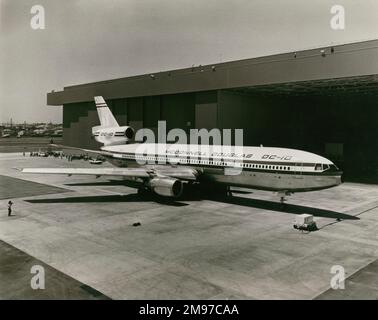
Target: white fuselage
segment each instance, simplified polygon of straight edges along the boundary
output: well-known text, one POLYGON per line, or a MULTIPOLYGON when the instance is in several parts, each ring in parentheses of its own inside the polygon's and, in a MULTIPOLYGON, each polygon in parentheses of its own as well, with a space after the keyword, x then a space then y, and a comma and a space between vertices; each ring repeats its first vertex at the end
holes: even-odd
POLYGON ((150 167, 163 166, 189 167, 199 172, 199 182, 213 182, 233 186, 237 186, 276 191, 295 192, 317 190, 335 186, 341 184, 341 171, 329 160, 316 154, 294 149, 266 147, 239 147, 204 145, 164 144, 145 144, 132 144, 108 146, 102 147, 108 161, 119 167, 152 166, 150 167))

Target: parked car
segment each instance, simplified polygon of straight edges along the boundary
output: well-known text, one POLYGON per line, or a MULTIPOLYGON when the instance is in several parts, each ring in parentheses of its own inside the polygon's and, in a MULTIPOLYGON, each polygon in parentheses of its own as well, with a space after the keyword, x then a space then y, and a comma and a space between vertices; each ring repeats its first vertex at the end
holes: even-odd
POLYGON ((102 160, 98 159, 90 159, 89 162, 91 164, 101 164, 104 162, 102 160))

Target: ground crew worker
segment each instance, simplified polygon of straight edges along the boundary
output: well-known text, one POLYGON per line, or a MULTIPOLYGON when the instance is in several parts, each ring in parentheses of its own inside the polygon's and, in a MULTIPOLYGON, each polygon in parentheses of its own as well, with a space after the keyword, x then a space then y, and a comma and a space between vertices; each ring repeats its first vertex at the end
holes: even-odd
POLYGON ((11 216, 12 211, 12 207, 13 203, 10 199, 8 202, 8 216, 11 216))

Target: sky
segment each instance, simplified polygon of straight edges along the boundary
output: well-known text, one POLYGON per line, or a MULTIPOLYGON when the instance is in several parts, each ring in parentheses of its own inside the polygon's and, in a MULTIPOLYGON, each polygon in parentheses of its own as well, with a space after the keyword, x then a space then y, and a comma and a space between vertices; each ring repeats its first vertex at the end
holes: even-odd
POLYGON ((378 38, 378 0, 319 0, 313 1, 293 0, 66 0, 0 0, 0 123, 7 122, 12 118, 14 122, 62 122, 62 107, 46 106, 46 92, 62 90, 64 86, 187 67, 235 60, 330 45, 378 38), (332 16, 330 10, 333 5, 342 5, 345 9, 345 30, 332 30, 330 23, 332 16), (45 11, 45 30, 33 30, 30 23, 34 14, 30 12, 33 5, 42 5, 45 11))

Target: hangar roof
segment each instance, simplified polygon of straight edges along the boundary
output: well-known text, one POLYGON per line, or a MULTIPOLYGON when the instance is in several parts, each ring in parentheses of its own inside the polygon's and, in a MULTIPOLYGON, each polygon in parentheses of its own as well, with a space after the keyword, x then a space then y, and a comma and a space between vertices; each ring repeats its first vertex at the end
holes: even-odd
POLYGON ((354 77, 338 78, 317 80, 305 81, 291 82, 276 84, 261 85, 249 87, 227 89, 229 90, 244 93, 256 93, 268 95, 290 95, 301 96, 311 94, 331 96, 342 92, 364 94, 374 94, 378 95, 378 75, 370 75, 366 76, 358 76, 354 77))
POLYGON ((313 49, 234 61, 154 73, 65 87, 63 91, 47 93, 47 105, 59 105, 80 102, 91 101, 95 95, 103 95, 105 99, 111 99, 168 94, 226 89, 247 92, 257 92, 269 94, 305 94, 317 92, 329 94, 335 90, 344 90, 367 93, 378 92, 378 39, 367 41, 321 47, 313 49))

